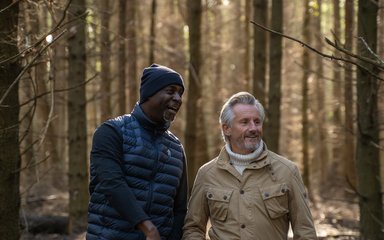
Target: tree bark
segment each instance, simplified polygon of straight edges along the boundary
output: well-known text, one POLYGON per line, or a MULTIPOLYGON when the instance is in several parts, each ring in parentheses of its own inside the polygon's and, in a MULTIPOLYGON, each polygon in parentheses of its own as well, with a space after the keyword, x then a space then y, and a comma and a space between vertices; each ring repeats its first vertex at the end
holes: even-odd
MULTIPOLYGON (((179 49, 184 49, 187 43, 184 33, 184 24, 174 24, 175 22, 179 22, 183 20, 183 16, 181 16, 178 7, 178 0, 171 0, 167 2, 165 7, 164 5, 164 10, 161 16, 167 16, 167 18, 163 23, 164 25, 169 26, 166 30, 162 35, 167 39, 165 46, 162 46, 167 50, 165 55, 160 58, 164 61, 176 71, 180 73, 186 81, 186 57, 187 51, 179 51, 179 49)), ((184 142, 184 138, 185 114, 185 107, 183 106, 179 112, 178 111, 177 120, 173 122, 170 129, 174 134, 180 138, 180 141, 184 142)), ((185 98, 186 94, 183 96, 185 100, 185 98)))
MULTIPOLYGON (((67 155, 68 153, 67 149, 66 138, 61 136, 66 136, 67 132, 66 126, 68 126, 67 107, 67 93, 59 92, 55 94, 57 100, 56 109, 59 116, 57 122, 58 126, 63 126, 58 128, 58 140, 57 138, 58 145, 55 147, 59 149, 59 154, 61 158, 61 169, 65 174, 68 168, 66 159, 68 159, 67 155)), ((59 41, 55 43, 52 64, 51 73, 52 78, 55 79, 55 85, 56 89, 66 89, 68 86, 68 80, 67 82, 68 74, 67 47, 67 41, 59 41)), ((63 8, 57 9, 57 13, 61 16, 65 14, 63 8)), ((57 25, 57 20, 53 22, 57 25)), ((64 3, 67 4, 67 2, 64 3)))
MULTIPOLYGON (((302 81, 302 137, 303 147, 302 151, 303 157, 303 181, 306 187, 310 190, 309 169, 309 133, 308 110, 308 80, 310 76, 310 71, 311 67, 310 58, 308 50, 304 49, 302 59, 303 72, 302 81)), ((309 29, 310 27, 310 11, 309 0, 305 0, 303 24, 302 31, 303 37, 303 41, 307 43, 311 43, 311 37, 309 29)))
MULTIPOLYGON (((378 10, 379 19, 378 22, 378 54, 383 61, 384 59, 384 8, 382 7, 378 10)), ((379 116, 380 123, 379 124, 381 127, 379 138, 380 140, 380 146, 384 146, 384 89, 382 86, 379 90, 378 94, 379 98, 378 99, 380 115, 379 116)), ((380 151, 381 172, 382 173, 384 173, 384 151, 380 151)), ((382 192, 384 192, 383 186, 384 178, 384 174, 381 174, 381 182, 382 192)), ((383 6, 384 6, 384 0, 379 0, 379 6, 383 6)), ((380 76, 380 77, 384 79, 384 71, 381 71, 380 76)))
POLYGON ((85 0, 76 0, 71 3, 69 10, 72 14, 69 15, 70 20, 74 21, 71 29, 73 34, 68 40, 69 64, 69 72, 68 83, 69 87, 78 86, 68 92, 68 140, 69 162, 68 180, 69 182, 69 233, 83 231, 86 225, 88 200, 88 173, 84 169, 88 169, 87 164, 87 136, 86 113, 86 108, 85 87, 84 82, 86 78, 86 59, 85 36, 86 35, 85 14, 86 7, 85 0))
MULTIPOLYGON (((21 165, 24 170, 20 174, 20 178, 21 192, 27 191, 31 190, 31 186, 35 185, 40 177, 39 174, 41 167, 45 164, 37 164, 40 158, 36 146, 37 145, 41 146, 37 138, 35 132, 39 132, 39 130, 43 128, 35 123, 41 123, 41 120, 35 121, 34 119, 39 111, 38 105, 40 100, 35 98, 39 90, 41 93, 41 88, 37 86, 36 79, 35 68, 31 68, 29 71, 29 81, 20 81, 19 89, 26 89, 19 92, 19 100, 21 104, 30 100, 35 99, 32 103, 20 108, 19 117, 20 121, 19 132, 19 137, 21 157, 21 165), (34 89, 34 91, 30 91, 29 89, 34 89)), ((19 5, 19 16, 20 16, 18 25, 22 26, 23 31, 18 35, 25 34, 30 42, 35 42, 38 34, 38 15, 37 10, 30 5, 25 3, 19 5)), ((27 61, 32 60, 33 56, 30 56, 27 61)), ((51 179, 49 179, 49 184, 51 183, 51 179)), ((44 162, 46 165, 47 161, 44 162)), ((47 168, 43 171, 45 172, 47 168)))
MULTIPOLYGON (((127 21, 127 0, 119 0, 118 19, 118 33, 119 31, 118 38, 118 70, 117 68, 118 74, 118 115, 122 115, 127 112, 126 87, 126 63, 127 65, 126 58, 126 48, 127 38, 126 23, 128 26, 127 28, 131 27, 131 22, 127 21)), ((129 3, 129 5, 134 5, 134 3, 129 3)), ((129 17, 134 17, 133 15, 129 17)))
MULTIPOLYGON (((316 75, 315 79, 316 99, 316 108, 314 112, 315 118, 314 120, 316 125, 315 129, 317 138, 316 141, 315 155, 316 163, 320 172, 320 178, 323 183, 327 182, 329 162, 329 152, 327 144, 328 134, 327 135, 328 124, 326 118, 327 112, 327 108, 325 102, 325 97, 326 81, 324 78, 324 65, 322 56, 317 55, 314 60, 316 66, 315 67, 316 75)), ((313 24, 311 24, 318 33, 315 41, 313 41, 315 46, 319 51, 323 51, 323 44, 320 36, 322 29, 322 0, 317 0, 317 9, 313 10, 317 12, 312 15, 313 24)), ((329 186, 325 184, 319 185, 320 191, 323 190, 327 191, 329 186)), ((310 69, 305 70, 310 72, 310 69)), ((311 166, 308 162, 308 167, 311 166)), ((316 168, 316 165, 311 167, 316 168)), ((308 175, 308 182, 310 178, 308 175)))
MULTIPOLYGON (((0 103, 0 187, 0 234, 1 238, 9 240, 18 240, 20 237, 19 220, 20 198, 19 188, 20 186, 20 168, 21 162, 19 148, 19 112, 20 108, 19 104, 18 83, 16 80, 21 70, 21 66, 19 61, 19 57, 1 63, 0 72, 0 99, 4 99, 0 103)), ((17 39, 19 4, 11 0, 4 0, 0 2, 0 10, 2 10, 0 17, 0 51, 1 61, 18 55, 17 39)))
MULTIPOLYGON (((266 102, 266 78, 267 56, 267 32, 254 26, 254 34, 253 71, 253 93, 263 106, 267 107, 266 102)), ((253 0, 254 16, 254 21, 263 25, 263 26, 267 26, 268 20, 268 0, 253 0)))
POLYGON ((186 125, 185 139, 186 153, 188 160, 189 167, 188 174, 190 186, 191 188, 198 169, 201 165, 209 160, 207 149, 207 144, 204 119, 202 113, 202 83, 200 75, 201 61, 201 30, 202 8, 201 0, 187 0, 189 35, 189 49, 190 59, 188 79, 189 79, 189 85, 187 89, 188 93, 186 116, 187 120, 186 125))
MULTIPOLYGON (((129 94, 128 109, 124 109, 130 111, 132 110, 135 104, 138 99, 138 92, 137 59, 138 57, 137 52, 136 25, 136 14, 137 4, 136 0, 130 0, 128 4, 127 13, 127 44, 128 60, 127 75, 129 94)), ((121 0, 124 1, 126 0, 121 0)))
MULTIPOLYGON (((332 159, 334 160, 333 165, 334 170, 337 171, 332 173, 336 175, 338 171, 339 173, 341 169, 341 154, 340 156, 341 150, 341 141, 338 139, 341 134, 340 129, 342 125, 341 122, 342 120, 341 111, 343 91, 342 85, 343 81, 342 76, 342 69, 336 60, 333 65, 333 96, 332 119, 335 136, 332 142, 332 159)), ((333 30, 334 36, 339 40, 341 36, 340 31, 340 0, 333 0, 333 30)), ((339 50, 335 49, 335 55, 337 55, 339 50)))
POLYGON ((243 9, 245 12, 245 20, 243 24, 244 28, 244 43, 245 53, 243 58, 244 70, 245 88, 247 91, 251 91, 250 86, 251 82, 250 69, 250 51, 251 47, 250 42, 250 33, 251 35, 250 28, 250 17, 252 9, 251 6, 251 1, 247 0, 245 0, 244 8, 243 9))
POLYGON ((100 40, 100 61, 101 67, 100 76, 101 80, 100 89, 100 93, 102 94, 100 104, 101 121, 105 121, 110 118, 112 114, 111 103, 111 84, 112 80, 111 73, 111 65, 110 67, 111 59, 111 41, 109 37, 110 35, 110 26, 109 28, 110 20, 110 13, 109 0, 101 0, 99 6, 99 12, 101 21, 100 40))
MULTIPOLYGON (((277 152, 279 151, 280 129, 280 124, 281 108, 280 110, 282 94, 281 93, 281 84, 282 62, 282 37, 275 34, 270 34, 269 57, 269 87, 268 98, 267 117, 265 133, 265 138, 269 149, 277 152)), ((271 28, 278 32, 283 33, 283 0, 272 0, 272 5, 271 28)))
POLYGON ((227 24, 231 32, 229 41, 231 46, 229 50, 229 57, 227 61, 230 67, 228 77, 234 80, 227 83, 227 87, 230 88, 233 93, 246 90, 248 85, 246 81, 245 74, 245 68, 244 64, 245 54, 245 43, 244 34, 245 30, 243 26, 245 23, 242 14, 244 8, 242 8, 242 0, 237 0, 239 1, 234 1, 227 7, 231 7, 230 12, 233 19, 227 24))
MULTIPOLYGON (((377 92, 379 88, 378 80, 362 69, 358 69, 357 76, 357 102, 358 132, 356 160, 358 181, 357 190, 359 195, 360 217, 360 230, 362 239, 384 239, 384 235, 382 229, 383 218, 382 199, 380 176, 380 162, 378 145, 379 141, 378 111, 377 92)), ((358 36, 365 40, 366 46, 360 39, 357 49, 359 55, 369 58, 373 58, 371 51, 375 54, 377 45, 377 23, 378 1, 374 0, 368 1, 358 0, 358 36)), ((378 73, 378 69, 361 61, 360 64, 364 66, 374 73, 378 73)))
MULTIPOLYGON (((66 185, 64 180, 63 182, 65 172, 63 170, 64 162, 63 158, 59 157, 58 147, 58 135, 57 130, 58 124, 58 118, 53 118, 57 114, 56 109, 56 98, 55 94, 49 94, 48 96, 40 97, 36 100, 36 114, 34 117, 34 129, 31 133, 35 131, 39 134, 38 136, 41 147, 35 151, 35 157, 39 163, 39 161, 44 161, 44 164, 39 164, 40 172, 48 172, 47 184, 43 187, 52 186, 59 190, 63 190, 66 185), (48 157, 46 161, 43 160, 48 157)), ((34 75, 32 79, 37 87, 36 95, 44 94, 52 91, 55 87, 55 79, 49 77, 50 63, 50 59, 48 54, 43 54, 33 69, 34 71, 34 75)), ((47 12, 37 8, 32 9, 28 9, 29 19, 33 20, 25 23, 29 25, 29 31, 31 38, 31 42, 36 42, 40 33, 44 31, 47 28, 48 20, 47 12)))
MULTIPOLYGON (((353 88, 353 83, 355 79, 353 72, 354 68, 353 68, 352 64, 345 63, 345 67, 344 88, 344 111, 345 117, 344 121, 345 129, 344 141, 343 154, 343 174, 352 185, 353 188, 356 188, 357 181, 356 177, 355 150, 355 140, 354 111, 353 88)), ((355 24, 354 19, 355 13, 353 1, 345 1, 345 48, 351 51, 353 50, 354 40, 354 29, 355 24)), ((345 58, 350 61, 351 57, 346 54, 345 58)))
POLYGON ((156 14, 157 2, 156 0, 152 0, 151 11, 151 16, 150 35, 150 39, 149 44, 150 42, 149 51, 149 65, 150 65, 155 62, 155 45, 156 33, 155 29, 156 21, 156 14))
MULTIPOLYGON (((212 96, 215 96, 214 99, 213 108, 216 109, 217 115, 216 120, 219 116, 219 112, 221 108, 223 103, 223 99, 216 97, 217 96, 223 96, 226 88, 223 88, 223 76, 222 71, 224 59, 223 61, 222 44, 218 44, 217 49, 214 56, 216 60, 214 63, 213 67, 214 79, 217 79, 214 83, 214 87, 212 89, 212 96), (217 89, 221 89, 218 94, 217 89)), ((222 43, 223 35, 224 35, 222 26, 223 22, 223 15, 220 8, 215 8, 213 13, 214 17, 213 22, 213 27, 214 31, 213 35, 214 42, 218 43, 222 43)), ((223 144, 223 140, 220 133, 220 135, 214 137, 213 145, 214 149, 213 152, 218 155, 223 144)), ((217 121, 215 121, 213 126, 217 127, 217 121)))

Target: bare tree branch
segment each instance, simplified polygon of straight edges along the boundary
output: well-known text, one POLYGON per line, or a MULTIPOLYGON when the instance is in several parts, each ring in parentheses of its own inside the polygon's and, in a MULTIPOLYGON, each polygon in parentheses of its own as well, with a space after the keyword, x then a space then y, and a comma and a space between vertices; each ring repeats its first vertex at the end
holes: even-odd
POLYGON ((12 89, 14 87, 24 74, 36 60, 40 57, 43 52, 61 37, 64 36, 62 35, 68 31, 66 30, 65 30, 59 34, 53 41, 44 46, 34 57, 22 70, 17 77, 13 82, 8 88, 7 90, 1 98, 0 101, 0 107, 5 107, 1 105, 9 93, 12 89))
POLYGON ((372 56, 374 56, 381 66, 384 67, 384 61, 383 59, 379 59, 381 58, 369 47, 364 38, 360 37, 358 39, 363 43, 366 49, 370 52, 372 56))
MULTIPOLYGON (((33 52, 32 50, 44 42, 47 36, 52 34, 61 29, 61 28, 69 23, 70 23, 70 21, 63 24, 62 24, 66 17, 66 14, 69 7, 72 1, 73 0, 69 0, 63 12, 63 14, 61 18, 55 26, 48 32, 41 37, 31 46, 27 48, 22 50, 16 55, 10 57, 1 61, 0 60, 0 65, 1 65, 9 61, 11 61, 15 59, 20 56, 33 52)), ((61 34, 60 32, 59 36, 61 34)))
MULTIPOLYGON (((22 134, 20 134, 19 143, 19 144, 24 141, 24 140, 27 136, 29 132, 29 129, 31 129, 32 121, 36 111, 37 100, 38 99, 34 98, 33 105, 26 111, 24 115, 19 118, 19 124, 24 121, 24 119, 30 120, 26 127, 26 130, 22 132, 24 133, 22 134)), ((31 79, 31 84, 32 90, 34 95, 36 95, 37 89, 36 83, 35 83, 30 75, 29 76, 31 79)), ((20 104, 19 107, 21 108, 20 104)))
POLYGON ((51 100, 50 109, 49 113, 48 118, 44 127, 41 135, 42 136, 40 140, 40 144, 42 144, 44 140, 50 124, 54 118, 53 116, 54 112, 54 83, 55 82, 51 83, 51 87, 50 91, 51 95, 51 100))
POLYGON ((5 11, 10 8, 14 5, 19 3, 20 1, 21 0, 16 0, 18 1, 15 1, 10 4, 6 7, 0 10, 0 14, 1 14, 5 11))
MULTIPOLYGON (((286 38, 296 42, 321 56, 328 58, 332 60, 337 60, 352 64, 356 66, 362 70, 368 73, 372 76, 379 80, 384 81, 384 78, 382 78, 378 75, 369 70, 365 67, 357 62, 356 62, 352 60, 346 59, 342 57, 338 57, 321 52, 316 49, 312 47, 308 44, 297 39, 279 32, 275 31, 257 23, 253 21, 249 21, 258 27, 262 28, 264 30, 269 32, 286 38)), ((377 63, 373 65, 380 67, 380 65, 377 65, 377 63)))
POLYGON ((373 65, 376 66, 382 70, 384 70, 384 61, 383 61, 375 54, 373 52, 361 37, 359 40, 361 40, 365 46, 374 57, 375 55, 376 61, 370 58, 365 57, 360 55, 358 55, 349 50, 345 49, 340 43, 338 39, 335 38, 335 41, 333 42, 329 39, 325 37, 325 41, 330 45, 336 49, 351 57, 358 59, 365 62, 373 65))
POLYGON ((56 89, 53 91, 51 91, 45 92, 35 96, 35 97, 24 102, 19 105, 22 106, 23 106, 29 103, 34 101, 39 98, 47 95, 50 94, 61 92, 64 92, 69 91, 76 88, 87 84, 96 78, 97 74, 95 74, 95 75, 84 82, 83 82, 80 84, 75 85, 68 88, 60 89, 56 89))

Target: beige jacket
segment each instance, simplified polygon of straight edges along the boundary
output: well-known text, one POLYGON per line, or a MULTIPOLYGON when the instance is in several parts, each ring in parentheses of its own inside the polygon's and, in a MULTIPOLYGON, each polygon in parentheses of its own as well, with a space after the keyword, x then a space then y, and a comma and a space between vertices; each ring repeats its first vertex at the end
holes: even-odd
POLYGON ((218 157, 204 165, 198 171, 189 201, 187 215, 185 220, 183 240, 205 240, 207 223, 209 219, 212 225, 209 229, 208 233, 210 240, 273 240, 288 239, 289 222, 292 226, 295 240, 303 239, 308 240, 317 239, 313 221, 307 202, 306 191, 297 166, 292 162, 266 149, 260 156, 245 169, 242 176, 230 163, 228 155, 224 147, 218 157))

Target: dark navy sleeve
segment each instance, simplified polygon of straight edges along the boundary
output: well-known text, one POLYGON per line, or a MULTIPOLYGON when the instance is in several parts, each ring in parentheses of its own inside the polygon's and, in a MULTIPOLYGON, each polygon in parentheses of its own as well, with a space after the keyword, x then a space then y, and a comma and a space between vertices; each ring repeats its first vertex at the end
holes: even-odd
POLYGON ((123 139, 122 137, 115 128, 108 124, 105 123, 96 129, 93 138, 93 143, 90 157, 91 165, 91 169, 94 171, 96 184, 95 189, 106 196, 112 207, 116 209, 119 214, 133 226, 135 226, 139 223, 149 218, 140 205, 138 204, 134 195, 126 181, 122 167, 123 151, 123 139))
POLYGON ((182 236, 182 227, 183 227, 187 209, 188 193, 187 161, 184 152, 184 157, 183 162, 184 160, 183 172, 179 188, 178 187, 178 192, 175 199, 174 212, 174 221, 172 231, 170 236, 167 240, 180 240, 182 236))

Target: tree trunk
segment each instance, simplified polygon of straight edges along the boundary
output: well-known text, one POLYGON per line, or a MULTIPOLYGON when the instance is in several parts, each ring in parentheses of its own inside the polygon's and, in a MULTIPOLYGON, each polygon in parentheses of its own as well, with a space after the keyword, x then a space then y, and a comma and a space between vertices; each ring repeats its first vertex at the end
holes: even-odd
MULTIPOLYGON (((52 186, 57 189, 63 190, 65 186, 63 167, 63 161, 61 157, 60 158, 58 152, 57 125, 57 118, 54 119, 55 114, 54 110, 55 106, 55 97, 53 93, 45 97, 40 97, 37 101, 36 117, 34 120, 36 124, 41 126, 33 128, 39 131, 39 142, 42 143, 42 147, 35 153, 35 157, 38 157, 37 161, 43 161, 47 156, 47 161, 42 165, 45 169, 41 172, 49 171, 49 182, 45 186, 52 186)), ((37 94, 40 95, 51 91, 54 87, 54 81, 47 81, 48 77, 47 66, 48 59, 46 56, 45 59, 35 66, 35 79, 38 89, 37 94), (47 83, 50 85, 48 89, 47 83)))
POLYGON ((156 21, 156 12, 157 4, 156 0, 152 0, 151 11, 151 16, 150 35, 150 39, 149 44, 150 42, 149 51, 149 65, 155 62, 155 45, 156 33, 155 29, 156 21))
POLYGON ((112 83, 111 74, 111 65, 110 67, 111 59, 110 53, 111 51, 111 40, 109 39, 110 33, 110 29, 109 25, 110 19, 110 13, 109 0, 100 0, 99 11, 101 20, 100 41, 100 58, 101 68, 100 75, 101 79, 100 92, 102 94, 100 103, 101 121, 104 121, 110 118, 112 113, 111 106, 111 81, 112 83))
MULTIPOLYGON (((57 114, 55 110, 57 97, 53 93, 46 96, 37 98, 36 113, 34 123, 34 129, 39 132, 39 142, 38 146, 41 147, 35 154, 37 161, 45 161, 44 164, 39 165, 41 172, 48 172, 47 182, 42 185, 42 188, 53 187, 59 190, 63 190, 65 186, 63 166, 63 158, 59 157, 58 148, 58 135, 57 131, 58 123, 58 118, 53 118, 57 114)), ((55 86, 54 78, 49 78, 50 62, 49 54, 45 54, 40 57, 38 62, 35 66, 33 80, 37 87, 37 95, 44 94, 53 90, 55 86)), ((39 39, 40 32, 47 28, 48 20, 47 12, 40 9, 29 9, 28 13, 32 21, 25 22, 29 24, 30 30, 31 41, 35 42, 39 39)))
MULTIPOLYGON (((282 62, 282 37, 276 34, 270 34, 269 57, 269 83, 267 119, 265 133, 265 138, 269 149, 278 152, 279 150, 280 131, 281 101, 281 84, 282 62)), ((271 28, 278 32, 283 32, 283 0, 272 0, 272 5, 271 28)))
MULTIPOLYGON (((309 169, 309 139, 308 108, 308 80, 310 76, 310 72, 311 66, 310 61, 310 57, 307 49, 304 49, 302 59, 303 72, 302 83, 302 137, 303 147, 302 151, 303 157, 303 180, 306 187, 310 190, 309 169)), ((304 14, 303 27, 302 26, 303 41, 307 43, 311 43, 310 26, 310 11, 309 0, 305 0, 304 14)))
MULTIPOLYGON (((267 107, 266 102, 266 77, 267 55, 267 32, 254 26, 254 34, 253 71, 253 93, 263 106, 267 107)), ((267 26, 268 20, 268 0, 253 0, 254 14, 254 21, 264 26, 267 26)))
POLYGON ((250 17, 252 9, 251 6, 251 1, 247 0, 245 0, 244 10, 245 12, 245 20, 243 24, 244 28, 244 43, 245 53, 243 58, 244 72, 244 78, 246 82, 245 87, 246 91, 251 91, 250 84, 251 84, 250 67, 250 48, 251 50, 250 41, 250 17))
MULTIPOLYGON (((343 154, 343 175, 352 186, 355 190, 357 182, 356 178, 355 149, 354 134, 355 136, 354 123, 354 112, 353 87, 354 77, 353 73, 354 68, 353 68, 352 64, 345 63, 345 67, 344 88, 344 111, 345 117, 344 121, 345 129, 344 141, 343 154)), ((354 5, 352 1, 345 1, 345 48, 352 51, 354 43, 354 30, 355 26, 354 19, 355 14, 354 5)), ((346 54, 345 59, 350 59, 352 58, 346 54)))
MULTIPOLYGON (((68 166, 67 161, 68 157, 67 144, 67 139, 66 137, 68 132, 67 129, 68 124, 67 109, 67 92, 55 92, 56 103, 55 108, 58 117, 54 123, 61 127, 57 127, 57 138, 56 140, 57 144, 55 147, 57 150, 60 157, 58 164, 60 169, 64 176, 61 180, 63 182, 67 185, 67 178, 68 166)), ((67 49, 67 41, 57 41, 53 50, 53 57, 51 63, 51 71, 50 76, 55 82, 55 89, 66 89, 68 86, 68 72, 67 49)), ((56 9, 57 13, 61 16, 65 14, 62 9, 56 9)), ((57 24, 53 18, 53 25, 57 24)))
POLYGON ((201 57, 201 30, 202 8, 201 0, 187 0, 188 9, 189 43, 190 62, 188 80, 189 78, 188 96, 186 110, 186 116, 187 120, 186 125, 185 139, 186 153, 188 160, 189 167, 188 174, 190 186, 191 188, 198 169, 201 165, 209 160, 207 149, 207 141, 205 137, 205 125, 202 113, 202 104, 201 100, 202 92, 202 82, 200 77, 201 57))
POLYGON ((87 164, 87 135, 85 87, 84 82, 86 78, 86 57, 85 38, 86 34, 85 29, 85 12, 86 8, 85 4, 85 0, 77 0, 72 2, 69 10, 70 14, 69 17, 75 23, 71 27, 73 34, 68 40, 69 64, 69 73, 68 82, 69 88, 78 86, 68 92, 68 124, 69 170, 68 174, 69 188, 69 233, 81 231, 85 229, 87 216, 88 194, 88 175, 86 169, 88 169, 87 164))
MULTIPOLYGON (((167 20, 164 20, 163 24, 169 26, 166 31, 162 33, 167 40, 165 47, 167 49, 169 49, 163 57, 162 55, 161 61, 164 61, 176 71, 179 72, 186 80, 186 51, 178 51, 178 49, 183 49, 186 45, 186 38, 184 38, 184 24, 173 24, 176 22, 182 21, 183 19, 178 10, 178 0, 171 0, 167 2, 165 7, 164 5, 165 10, 161 16, 167 16, 167 20)), ((170 129, 174 134, 180 138, 180 141, 185 142, 183 137, 184 133, 185 120, 185 107, 182 107, 177 116, 177 120, 173 122, 170 129)))
MULTIPOLYGON (((378 13, 379 17, 378 26, 378 54, 383 61, 384 57, 384 7, 380 7, 378 13)), ((380 138, 380 146, 384 146, 384 88, 381 86, 378 93, 379 99, 378 99, 380 115, 379 118, 380 122, 379 124, 381 127, 379 138, 380 138)), ((380 151, 381 173, 384 173, 384 151, 380 151)), ((379 0, 379 6, 384 6, 384 0, 379 0)), ((383 183, 384 181, 384 174, 381 174, 381 183, 383 183)), ((380 74, 381 78, 384 78, 384 71, 381 71, 380 74)), ((384 191, 384 184, 381 184, 382 190, 383 193, 384 191)))
MULTIPOLYGON (((125 72, 126 66, 126 42, 127 44, 126 23, 128 26, 127 28, 131 27, 131 22, 127 22, 127 0, 119 0, 118 19, 118 33, 119 31, 118 40, 118 79, 118 115, 122 115, 127 112, 126 91, 126 70, 125 72)), ((129 5, 135 5, 130 3, 129 5)))
POLYGON ((127 75, 129 92, 128 97, 129 95, 128 107, 125 111, 129 111, 133 108, 135 104, 138 99, 138 93, 137 58, 138 58, 137 53, 136 27, 136 12, 137 6, 135 0, 131 0, 128 4, 127 13, 127 44, 128 60, 127 75))
MULTIPOLYGON (((341 112, 342 101, 343 91, 342 85, 343 81, 342 76, 342 69, 336 60, 333 65, 333 97, 332 116, 332 120, 334 131, 332 145, 332 166, 333 172, 330 172, 330 174, 334 174, 334 176, 338 176, 341 169, 341 143, 340 139, 341 133, 340 129, 342 125, 341 122, 342 121, 341 112)), ((333 0, 333 30, 334 36, 339 40, 341 36, 340 31, 340 0, 333 0)), ((338 54, 338 50, 334 49, 336 55, 338 54)))
MULTIPOLYGON (((362 239, 384 239, 382 228, 383 218, 382 199, 380 175, 379 147, 378 149, 379 138, 378 111, 377 92, 379 88, 378 80, 364 70, 359 69, 357 73, 357 111, 358 123, 357 155, 357 167, 359 203, 360 209, 360 230, 362 239)), ((376 53, 377 41, 377 23, 378 1, 374 0, 369 1, 363 0, 358 0, 358 36, 365 40, 366 45, 360 40, 358 46, 358 54, 368 58, 373 58, 371 51, 376 53), (368 51, 367 46, 370 48, 368 51)), ((377 74, 378 70, 372 66, 360 61, 360 63, 372 72, 377 74)))
MULTIPOLYGON (((316 125, 315 129, 317 138, 315 143, 317 147, 315 149, 315 160, 318 168, 317 168, 320 172, 320 178, 322 183, 327 183, 327 171, 329 164, 329 153, 327 143, 328 136, 327 135, 328 124, 326 118, 327 112, 327 108, 325 102, 325 91, 326 81, 324 78, 324 65, 322 56, 317 55, 315 59, 316 71, 315 85, 316 93, 316 107, 314 112, 315 118, 314 120, 316 125)), ((320 36, 322 28, 322 0, 317 0, 317 9, 314 9, 315 13, 312 18, 313 20, 313 24, 311 24, 318 33, 315 41, 313 41, 315 46, 319 51, 323 51, 323 43, 320 36)), ((319 184, 319 190, 327 190, 329 186, 326 186, 326 184, 319 184)), ((310 69, 305 69, 305 71, 310 71, 310 69)), ((310 178, 308 175, 308 182, 310 178)), ((310 165, 308 162, 308 167, 310 165)))
MULTIPOLYGON (((46 173, 47 165, 44 171, 41 167, 48 163, 46 161, 42 164, 37 164, 41 158, 38 155, 38 151, 36 146, 41 146, 38 136, 35 132, 39 132, 42 127, 37 125, 37 122, 41 124, 41 119, 37 120, 35 116, 38 116, 40 99, 35 98, 41 91, 41 88, 37 86, 36 79, 35 68, 31 68, 29 71, 29 81, 20 81, 19 88, 19 97, 20 105, 32 99, 35 99, 34 102, 23 107, 20 107, 19 117, 20 121, 19 132, 19 137, 21 157, 21 165, 24 170, 20 174, 21 196, 25 191, 24 196, 26 197, 37 189, 32 189, 32 186, 36 184, 41 176, 38 174, 42 171, 46 173), (29 91, 29 89, 34 89, 34 91, 29 91)), ((30 42, 35 42, 38 35, 38 14, 36 9, 29 4, 19 4, 19 28, 22 27, 23 31, 19 33, 19 35, 23 34, 27 36, 30 42)), ((35 56, 31 55, 27 61, 30 61, 35 56)), ((51 179, 47 179, 50 185, 51 183, 51 179)))
POLYGON ((231 7, 230 12, 233 19, 229 22, 228 26, 232 34, 230 34, 230 45, 228 63, 231 67, 229 71, 229 78, 234 80, 228 82, 227 85, 231 90, 233 92, 237 92, 246 90, 248 85, 246 81, 244 68, 245 48, 244 30, 243 25, 245 24, 242 15, 242 0, 238 0, 233 2, 227 7, 231 7))
MULTIPOLYGON (((1 63, 0 72, 0 167, 0 204, 1 208, 0 217, 0 235, 2 239, 12 240, 16 240, 20 239, 19 224, 20 194, 19 195, 20 173, 19 171, 21 163, 19 149, 19 112, 20 108, 19 104, 18 83, 16 80, 21 69, 19 58, 15 58, 1 63)), ((2 0, 0 3, 0 10, 2 11, 0 15, 0 54, 2 61, 18 54, 17 43, 17 39, 19 4, 11 0, 2 0)))
MULTIPOLYGON (((214 83, 214 87, 212 89, 212 96, 224 96, 225 87, 223 89, 223 75, 222 73, 223 63, 222 44, 218 44, 217 48, 218 48, 214 55, 216 60, 213 67, 214 79, 216 79, 214 83), (217 89, 220 89, 219 92, 218 94, 217 89)), ((221 27, 223 24, 223 15, 220 8, 216 8, 212 11, 214 11, 214 15, 213 26, 214 32, 213 36, 214 42, 218 43, 222 43, 223 33, 223 28, 221 27)), ((223 140, 220 133, 219 135, 214 137, 213 145, 214 149, 213 152, 217 155, 222 147, 223 143, 223 140)), ((219 112, 221 108, 224 100, 218 97, 214 97, 213 107, 217 112, 217 117, 215 120, 219 118, 219 112)), ((213 126, 217 127, 217 121, 215 121, 213 126)))

